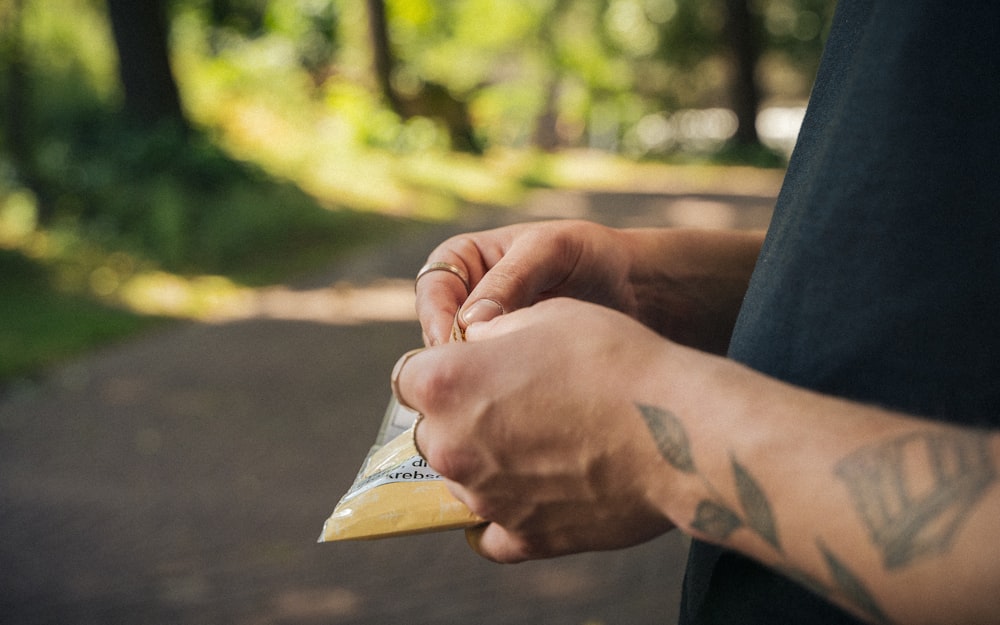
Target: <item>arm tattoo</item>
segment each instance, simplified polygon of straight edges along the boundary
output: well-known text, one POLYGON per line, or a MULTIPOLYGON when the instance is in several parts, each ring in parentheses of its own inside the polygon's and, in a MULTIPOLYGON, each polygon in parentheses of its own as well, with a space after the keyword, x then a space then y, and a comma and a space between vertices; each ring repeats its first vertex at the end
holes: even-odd
POLYGON ((673 467, 685 473, 695 473, 696 471, 690 452, 690 446, 686 433, 680 420, 670 412, 655 406, 636 404, 655 442, 662 457, 673 467))
MULTIPOLYGON (((837 592, 863 613, 869 616, 873 622, 880 624, 889 624, 890 621, 863 583, 851 570, 819 541, 818 546, 824 557, 825 562, 833 580, 833 589, 829 592, 837 592)), ((822 586, 819 593, 823 594, 822 586)))
POLYGON ((845 482, 874 545, 881 551, 886 569, 904 567, 919 557, 946 552, 961 524, 997 477, 985 436, 959 431, 940 430, 912 433, 887 442, 864 447, 843 459, 835 468, 836 475, 845 482), (919 473, 913 468, 924 464, 928 469, 919 473))
MULTIPOLYGON (((833 473, 844 482, 875 547, 879 549, 887 570, 902 568, 922 557, 946 553, 959 529, 988 489, 997 481, 998 473, 985 434, 942 429, 907 434, 889 441, 862 447, 837 463, 833 473)), ((675 415, 659 407, 636 404, 663 458, 676 469, 701 478, 710 495, 697 505, 691 527, 713 541, 723 543, 734 532, 745 527, 766 541, 778 555, 783 556, 772 509, 764 491, 743 465, 731 457, 731 463, 739 506, 728 505, 715 487, 697 469, 682 421, 675 415)), ((822 541, 817 541, 830 581, 826 583, 798 569, 784 568, 782 573, 825 597, 841 597, 878 624, 891 622, 862 581, 822 541)))
MULTIPOLYGON (((732 532, 740 528, 746 527, 765 540, 780 552, 781 548, 770 505, 763 491, 747 470, 734 458, 731 462, 739 501, 743 514, 724 503, 715 488, 705 480, 705 485, 714 496, 710 499, 705 499, 698 504, 692 527, 718 541, 726 540, 732 532)), ((687 474, 698 474, 697 469, 692 458, 690 444, 682 423, 676 415, 659 407, 636 404, 662 456, 671 466, 687 474)))
MULTIPOLYGON (((717 490, 704 476, 700 476, 693 459, 690 443, 682 423, 676 415, 659 407, 636 404, 663 458, 673 467, 686 474, 699 475, 711 495, 698 503, 691 527, 714 542, 723 543, 734 532, 742 528, 750 530, 769 544, 779 556, 783 554, 772 509, 764 491, 744 466, 732 457, 731 466, 736 486, 740 510, 727 504, 717 490)), ((832 583, 825 583, 800 570, 784 567, 781 572, 817 594, 828 598, 839 596, 878 623, 890 622, 860 579, 826 548, 820 545, 832 583)))

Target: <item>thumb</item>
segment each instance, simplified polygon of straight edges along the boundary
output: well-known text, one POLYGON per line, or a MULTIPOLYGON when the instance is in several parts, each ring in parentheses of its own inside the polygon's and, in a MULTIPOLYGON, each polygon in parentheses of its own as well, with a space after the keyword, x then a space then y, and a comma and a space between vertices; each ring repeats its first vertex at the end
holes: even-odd
POLYGON ((523 251, 526 245, 521 244, 513 246, 508 254, 486 273, 470 294, 456 316, 456 325, 463 333, 468 326, 474 323, 489 321, 499 316, 530 305, 538 300, 540 295, 565 278, 563 275, 554 269, 559 264, 544 258, 533 257, 523 251))
POLYGON ((490 321, 506 312, 503 305, 499 301, 489 298, 482 298, 465 304, 459 312, 457 320, 460 327, 463 331, 473 324, 490 321))

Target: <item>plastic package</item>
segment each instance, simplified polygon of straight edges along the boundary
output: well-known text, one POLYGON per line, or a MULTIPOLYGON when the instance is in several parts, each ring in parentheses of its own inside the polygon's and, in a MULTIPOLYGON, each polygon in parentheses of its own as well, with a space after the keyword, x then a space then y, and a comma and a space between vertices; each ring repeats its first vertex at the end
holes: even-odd
POLYGON ((472 527, 483 522, 449 492, 440 475, 430 468, 417 451, 413 441, 413 428, 417 414, 401 405, 392 396, 375 443, 367 455, 353 484, 341 499, 324 525, 319 542, 368 539, 472 527))

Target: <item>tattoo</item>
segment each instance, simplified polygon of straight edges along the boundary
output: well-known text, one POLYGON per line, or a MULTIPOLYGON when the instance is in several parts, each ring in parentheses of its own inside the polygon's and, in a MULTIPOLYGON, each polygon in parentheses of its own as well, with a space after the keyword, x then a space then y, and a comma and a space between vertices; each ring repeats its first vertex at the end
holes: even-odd
POLYGON ((818 546, 823 556, 834 583, 834 590, 867 615, 875 622, 881 624, 890 622, 879 606, 874 598, 859 578, 820 542, 818 546))
POLYGON ((839 596, 845 603, 852 605, 862 614, 868 615, 870 621, 880 625, 889 625, 893 623, 883 611, 861 580, 818 540, 817 545, 822 554, 828 570, 833 580, 833 586, 827 585, 815 577, 803 571, 791 568, 777 567, 778 572, 817 595, 829 599, 839 596))
POLYGON ((741 519, 727 507, 716 503, 710 500, 703 500, 698 504, 692 526, 695 529, 718 541, 725 541, 732 532, 744 525, 741 519))
POLYGON ((902 567, 920 557, 946 552, 959 527, 996 477, 996 473, 985 437, 963 432, 942 430, 909 434, 885 443, 865 447, 849 455, 836 465, 835 472, 846 484, 874 545, 881 550, 885 566, 890 569, 902 567), (919 465, 926 465, 927 470, 917 471, 919 465))
POLYGON ((733 459, 732 466, 738 491, 740 503, 746 515, 748 526, 780 552, 781 548, 776 527, 770 505, 763 492, 756 482, 743 466, 733 459))
MULTIPOLYGON (((713 486, 705 480, 706 487, 714 494, 713 499, 706 499, 698 504, 692 527, 718 541, 726 540, 733 531, 745 527, 760 536, 780 552, 781 547, 770 505, 763 491, 747 470, 734 458, 731 462, 739 501, 743 516, 724 503, 713 486)), ((697 470, 693 461, 689 441, 680 419, 670 412, 659 407, 636 404, 663 458, 673 467, 685 473, 696 474, 697 470)))
MULTIPOLYGON (((721 543, 727 540, 733 532, 743 528, 749 529, 767 542, 779 554, 783 554, 772 509, 764 491, 744 466, 732 457, 731 462, 740 510, 735 510, 725 503, 716 489, 704 476, 700 476, 711 496, 698 503, 691 527, 713 541, 721 543)), ((798 569, 784 568, 781 572, 820 596, 828 598, 840 596, 878 624, 886 624, 890 622, 861 580, 823 545, 818 544, 833 582, 831 586, 798 569)), ((689 441, 680 418, 659 407, 636 404, 663 458, 673 467, 687 474, 698 475, 689 441)))
POLYGON ((654 406, 636 404, 656 443, 662 457, 673 467, 685 473, 695 473, 696 471, 690 452, 690 445, 681 421, 670 412, 654 406))

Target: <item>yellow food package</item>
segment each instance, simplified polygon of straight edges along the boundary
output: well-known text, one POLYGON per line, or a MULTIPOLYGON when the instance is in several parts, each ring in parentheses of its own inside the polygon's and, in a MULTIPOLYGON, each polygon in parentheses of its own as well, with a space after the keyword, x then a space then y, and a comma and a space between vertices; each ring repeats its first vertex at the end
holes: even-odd
POLYGON ((333 513, 325 523, 318 542, 369 539, 470 527, 483 522, 465 506, 451 495, 439 474, 429 467, 417 451, 413 441, 413 423, 416 415, 392 399, 376 443, 369 452, 353 484, 336 506, 333 513))

